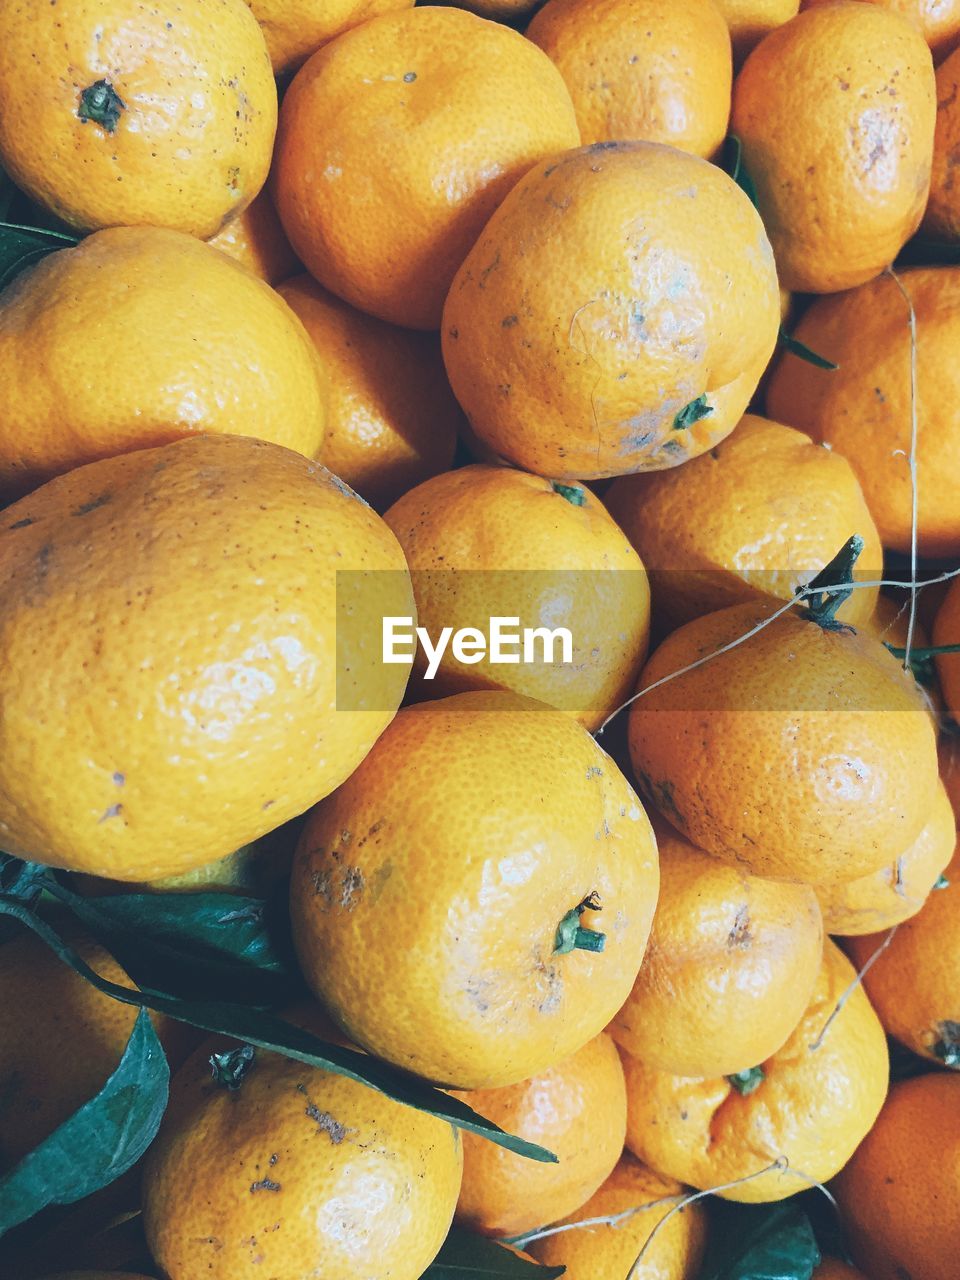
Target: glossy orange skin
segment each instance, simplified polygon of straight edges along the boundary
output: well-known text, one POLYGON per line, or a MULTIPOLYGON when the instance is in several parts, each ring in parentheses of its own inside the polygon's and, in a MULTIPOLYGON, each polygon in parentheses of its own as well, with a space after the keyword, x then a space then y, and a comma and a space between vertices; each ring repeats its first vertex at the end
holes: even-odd
POLYGON ((935 239, 955 240, 960 236, 960 190, 957 186, 956 166, 960 157, 960 112, 957 104, 960 93, 960 51, 955 50, 936 70, 937 112, 931 187, 923 224, 923 230, 935 239))
POLYGON ((160 225, 207 238, 250 203, 267 178, 277 121, 277 92, 263 35, 243 0, 184 0, 156 5, 143 0, 118 0, 107 6, 97 0, 60 0, 54 5, 5 0, 0 5, 0 162, 18 185, 69 225, 83 231, 118 225, 160 225), (123 103, 114 127, 79 118, 84 92, 104 80, 123 103))
POLYGON ((411 8, 414 0, 246 0, 262 28, 275 73, 281 76, 295 70, 320 47, 344 32, 379 14, 411 8))
POLYGON ((610 1175, 623 1150, 626 1128, 626 1090, 618 1052, 612 1040, 602 1033, 575 1053, 539 1075, 514 1086, 459 1094, 471 1107, 509 1132, 545 1147, 557 1156, 560 1164, 536 1163, 470 1133, 463 1132, 464 1172, 456 1216, 465 1227, 491 1236, 516 1236, 577 1211, 610 1175))
POLYGON ((741 139, 744 164, 755 185, 759 206, 776 255, 781 284, 793 291, 831 293, 864 283, 885 268, 920 224, 929 188, 936 100, 931 53, 916 28, 896 13, 855 0, 839 0, 803 13, 770 33, 750 54, 734 85, 731 129, 741 139))
POLYGON ((610 139, 661 142, 709 159, 717 152, 727 131, 732 85, 732 62, 729 30, 722 14, 712 0, 548 0, 532 20, 525 34, 547 53, 560 70, 573 99, 583 144, 610 139))
POLYGON ((945 1073, 933 1073, 894 1084, 880 1117, 833 1188, 840 1203, 851 1255, 872 1280, 954 1280, 960 1244, 960 1077, 945 1073))
POLYGON ((320 283, 356 307, 393 323, 421 329, 438 329, 443 302, 455 274, 491 214, 520 176, 541 158, 580 142, 572 102, 558 70, 537 47, 512 30, 457 9, 427 6, 373 18, 320 49, 297 74, 283 101, 273 172, 274 193, 280 217, 296 253, 320 283))
POLYGON ((351 646, 339 656, 345 670, 336 687, 336 569, 388 569, 376 600, 366 599, 371 634, 378 635, 380 606, 415 611, 405 567, 396 539, 373 512, 324 468, 278 446, 239 437, 208 435, 80 467, 5 510, 0 521, 0 696, 5 707, 0 739, 0 846, 12 854, 113 879, 142 881, 187 872, 249 843, 307 808, 350 774, 388 723, 402 698, 406 672, 400 667, 364 667, 364 654, 351 646), (43 678, 38 678, 37 652, 44 653, 43 678))
MULTIPOLYGON (((930 46, 934 57, 938 61, 955 46, 960 35, 960 0, 865 0, 900 14, 917 26, 930 46)), ((801 7, 805 9, 829 2, 829 0, 802 0, 801 7)))
POLYGON ((740 65, 755 46, 766 34, 796 16, 800 6, 800 0, 716 0, 727 21, 731 36, 736 64, 740 65))
POLYGON ((224 226, 208 243, 243 265, 254 274, 274 286, 296 274, 300 265, 284 233, 268 192, 264 189, 243 212, 224 226))
POLYGON ((770 616, 770 606, 739 605, 699 618, 674 632, 655 652, 641 674, 640 689, 705 658, 704 664, 644 694, 632 704, 629 727, 631 759, 642 790, 691 841, 720 858, 764 875, 819 884, 850 880, 890 865, 918 835, 928 820, 938 784, 935 730, 915 681, 882 644, 864 632, 824 629, 795 610, 769 623, 748 640, 718 654, 770 616))
POLYGON ((658 887, 655 837, 637 798, 615 764, 571 716, 510 693, 465 693, 403 709, 353 776, 309 816, 295 858, 290 890, 294 944, 306 980, 350 1039, 387 1060, 439 1083, 464 1089, 500 1087, 530 1078, 574 1053, 602 1030, 629 993, 644 953, 658 887), (582 912, 582 927, 606 933, 604 951, 555 952, 560 921, 595 892, 600 907, 582 912))
POLYGON ((719 169, 694 156, 649 142, 600 143, 561 154, 527 172, 494 214, 458 272, 444 308, 442 343, 451 384, 478 437, 495 452, 530 471, 557 479, 589 479, 675 466, 707 450, 730 432, 743 413, 773 349, 779 324, 779 295, 771 251, 759 217, 742 191, 719 169), (703 395, 711 412, 682 429, 675 426, 676 415, 703 395))
MULTIPOLYGON (((933 630, 933 639, 935 647, 960 643, 960 585, 955 580, 951 585, 936 617, 933 630)), ((941 653, 935 659, 940 686, 949 714, 955 719, 960 718, 960 653, 941 653)))

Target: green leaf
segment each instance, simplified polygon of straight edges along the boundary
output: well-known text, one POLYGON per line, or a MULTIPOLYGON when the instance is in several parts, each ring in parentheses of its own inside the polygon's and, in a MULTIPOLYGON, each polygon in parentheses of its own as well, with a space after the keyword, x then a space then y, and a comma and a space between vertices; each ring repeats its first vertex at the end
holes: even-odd
POLYGON ((818 368, 829 371, 836 371, 840 366, 818 354, 805 344, 787 333, 781 326, 778 332, 778 344, 795 356, 818 368))
POLYGON ((45 886, 48 870, 43 865, 28 862, 0 853, 0 893, 12 898, 16 898, 26 901, 31 901, 39 895, 45 886))
POLYGON ((756 1066, 725 1077, 740 1096, 749 1096, 760 1086, 765 1077, 763 1066, 756 1066))
POLYGON ((585 506, 587 501, 586 496, 582 488, 578 486, 573 486, 554 481, 552 485, 553 490, 573 505, 579 507, 585 506))
POLYGON ((547 1267, 521 1258, 494 1241, 454 1227, 450 1232, 436 1259, 424 1274, 422 1280, 551 1280, 564 1274, 565 1268, 561 1266, 547 1267))
POLYGON ((100 1092, 82 1106, 0 1181, 0 1235, 29 1218, 50 1204, 70 1204, 111 1183, 134 1165, 154 1139, 166 1106, 170 1071, 149 1016, 141 1009, 121 1061, 100 1092))
POLYGON ((719 1201, 713 1206, 714 1218, 710 1237, 712 1244, 702 1274, 702 1280, 810 1280, 821 1256, 809 1218, 798 1206, 790 1202, 767 1205, 743 1205, 719 1201))
POLYGON ((708 402, 705 393, 690 402, 676 414, 673 423, 673 430, 682 430, 690 427, 700 420, 714 412, 714 408, 708 402))
POLYGON ((49 254, 77 243, 80 237, 72 234, 36 227, 0 222, 0 289, 6 287, 18 274, 49 254))
POLYGON ((722 157, 722 167, 739 187, 743 190, 755 207, 758 207, 757 195, 755 186, 743 163, 743 151, 741 141, 737 135, 730 133, 725 140, 722 157))

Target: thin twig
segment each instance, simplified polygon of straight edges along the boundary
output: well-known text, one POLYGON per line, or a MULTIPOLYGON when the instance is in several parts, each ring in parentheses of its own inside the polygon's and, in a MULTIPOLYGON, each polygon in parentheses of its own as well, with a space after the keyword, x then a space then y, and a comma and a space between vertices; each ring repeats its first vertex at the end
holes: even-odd
POLYGON ((504 1241, 523 1251, 530 1243, 566 1232, 598 1226, 618 1227, 625 1221, 643 1212, 665 1204, 673 1204, 684 1198, 680 1194, 657 1199, 644 1204, 631 1207, 615 1214, 595 1217, 543 1228, 518 1236, 510 1238, 504 1241))
POLYGON ((910 354, 910 398, 911 432, 908 462, 911 483, 910 586, 910 607, 903 665, 905 670, 909 670, 915 629, 918 604, 918 536, 919 490, 917 461, 918 449, 918 383, 917 328, 916 312, 910 295, 896 271, 889 265, 887 271, 907 305, 909 320, 910 354))
POLYGON ((860 986, 865 975, 884 951, 889 947, 899 927, 899 924, 892 927, 884 941, 869 958, 841 996, 815 1041, 807 1046, 811 1052, 819 1050, 830 1027, 856 989, 860 986))

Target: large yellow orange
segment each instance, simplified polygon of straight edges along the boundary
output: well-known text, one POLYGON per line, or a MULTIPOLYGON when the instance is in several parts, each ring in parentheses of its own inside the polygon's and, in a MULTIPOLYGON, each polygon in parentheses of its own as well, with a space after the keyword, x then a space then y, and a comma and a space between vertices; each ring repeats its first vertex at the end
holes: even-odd
MULTIPOLYGON (((901 14, 919 28, 938 61, 955 45, 960 34, 960 0, 866 0, 901 14)), ((831 0, 802 0, 802 9, 810 8, 820 4, 829 3, 831 0)))
MULTIPOLYGON (((960 644, 960 584, 955 579, 950 585, 948 592, 936 615, 933 632, 935 646, 944 647, 960 644)), ((960 722, 960 652, 942 652, 935 658, 940 686, 947 709, 954 720, 960 722)))
MULTIPOLYGON (((958 190, 956 169, 960 155, 960 111, 957 104, 960 93, 960 50, 954 52, 936 69, 937 107, 932 177, 929 198, 924 218, 924 231, 937 238, 951 240, 960 236, 960 190, 958 190)), ((956 4, 959 29, 960 31, 960 4, 956 4)))
POLYGON ((340 34, 379 14, 411 7, 413 0, 292 0, 247 0, 262 29, 274 69, 280 75, 296 70, 317 49, 340 34))
POLYGON ((300 265, 283 231, 268 191, 263 190, 247 208, 223 227, 208 243, 237 261, 269 284, 275 285, 295 274, 300 265))
POLYGON ((796 16, 800 6, 800 0, 716 0, 729 25, 735 59, 739 65, 762 38, 769 32, 796 16))

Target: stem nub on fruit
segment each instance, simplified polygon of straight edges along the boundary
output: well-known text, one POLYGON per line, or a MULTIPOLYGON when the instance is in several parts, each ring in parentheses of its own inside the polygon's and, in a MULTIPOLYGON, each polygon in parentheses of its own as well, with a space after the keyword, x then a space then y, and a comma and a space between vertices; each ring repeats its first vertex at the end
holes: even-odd
POLYGON ((111 134, 115 131, 125 104, 108 81, 98 80, 83 90, 80 95, 80 104, 76 115, 83 121, 91 121, 98 124, 111 134))
POLYGON ((806 596, 806 613, 810 619, 826 630, 843 630, 845 625, 835 619, 837 611, 852 593, 853 573, 856 562, 864 546, 863 538, 856 534, 851 536, 837 554, 806 586, 807 591, 813 590, 815 594, 806 596))
POLYGON ((568 912, 562 919, 557 929, 554 952, 558 954, 566 954, 576 949, 594 952, 603 952, 607 935, 601 932, 584 928, 579 922, 584 910, 599 910, 602 906, 595 890, 568 912))
POLYGON ((765 1078, 765 1074, 762 1066, 756 1066, 725 1077, 728 1081, 741 1096, 748 1096, 756 1090, 765 1078))
POLYGON ((255 1050, 251 1045, 245 1045, 222 1053, 211 1055, 209 1061, 215 1082, 231 1091, 239 1089, 254 1060, 255 1050))

